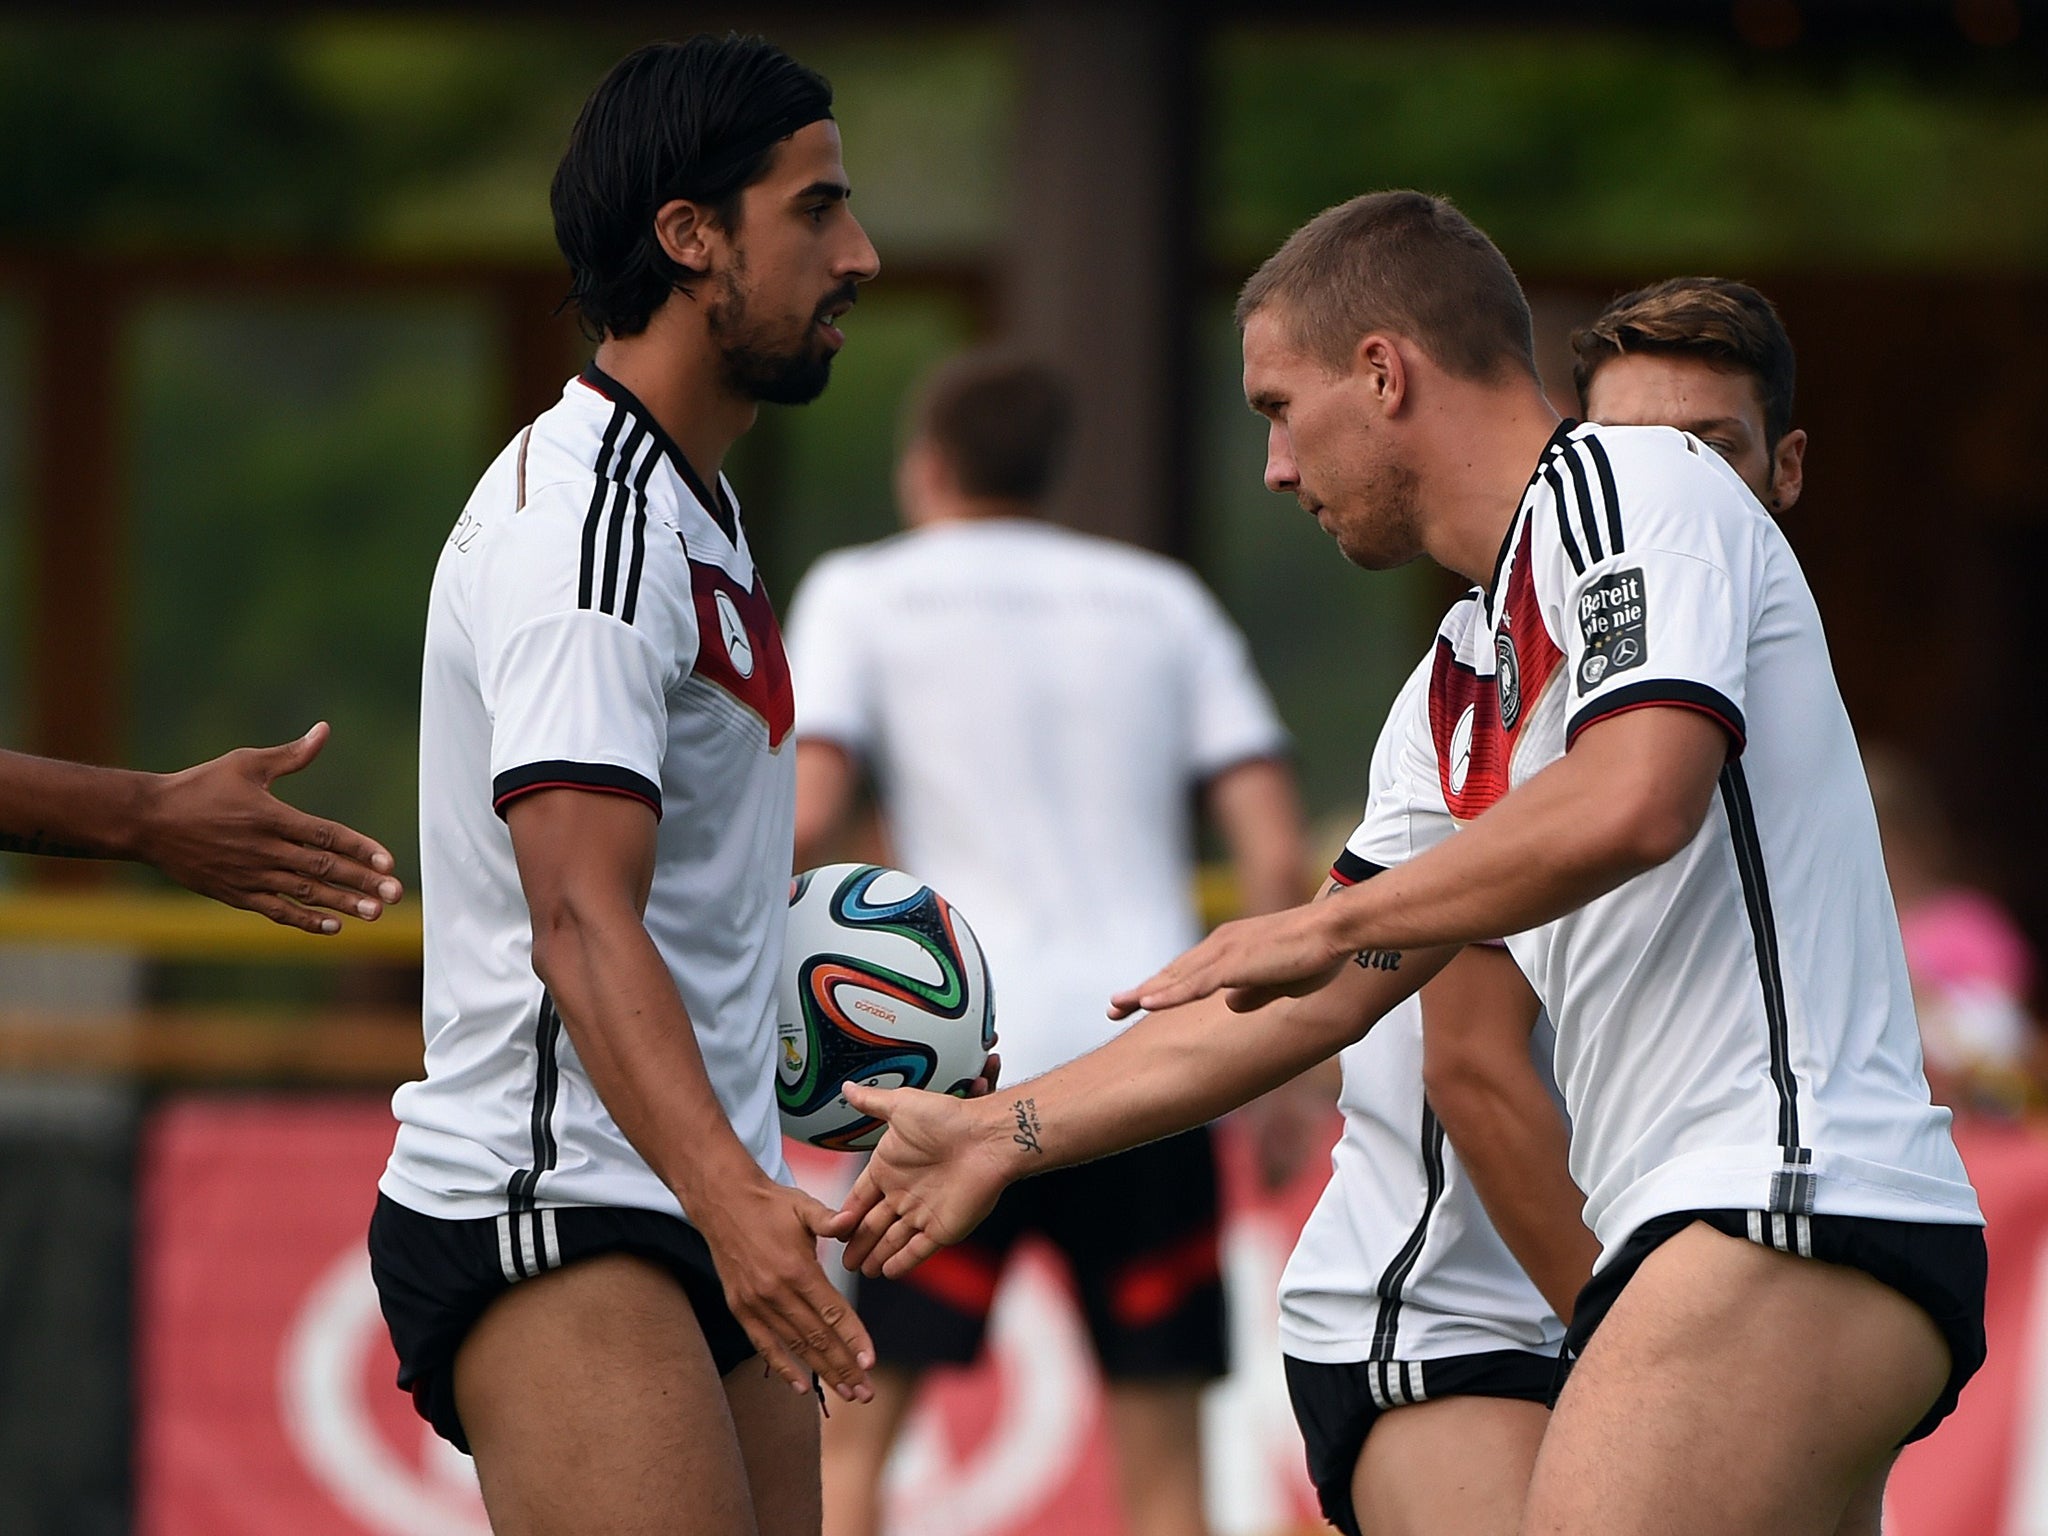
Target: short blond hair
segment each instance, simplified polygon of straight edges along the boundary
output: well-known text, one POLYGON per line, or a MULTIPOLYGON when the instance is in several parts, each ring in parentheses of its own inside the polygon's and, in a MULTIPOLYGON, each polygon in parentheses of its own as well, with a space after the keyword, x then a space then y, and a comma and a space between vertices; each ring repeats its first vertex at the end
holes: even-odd
POLYGON ((1273 306, 1283 313, 1294 347, 1336 372, 1344 370, 1361 337, 1379 329, 1402 335, 1422 348, 1436 364, 1457 377, 1490 382, 1511 374, 1536 378, 1530 308, 1510 265, 1489 238, 1447 199, 1412 190, 1369 193, 1326 210, 1294 232, 1245 284, 1235 310, 1240 330, 1254 314, 1273 306))

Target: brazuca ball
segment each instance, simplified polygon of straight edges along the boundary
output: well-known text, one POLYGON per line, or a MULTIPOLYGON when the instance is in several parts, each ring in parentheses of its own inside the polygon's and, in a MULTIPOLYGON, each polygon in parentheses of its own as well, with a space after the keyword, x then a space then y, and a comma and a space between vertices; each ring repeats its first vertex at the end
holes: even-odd
POLYGON ((929 887, 902 872, 871 865, 836 864, 801 873, 793 883, 777 998, 777 1092, 783 1130, 792 1137, 832 1150, 863 1151, 879 1141, 884 1126, 848 1105, 841 1090, 848 1081, 881 1088, 910 1087, 960 1095, 981 1074, 995 1039, 992 991, 980 946, 961 914, 929 887))

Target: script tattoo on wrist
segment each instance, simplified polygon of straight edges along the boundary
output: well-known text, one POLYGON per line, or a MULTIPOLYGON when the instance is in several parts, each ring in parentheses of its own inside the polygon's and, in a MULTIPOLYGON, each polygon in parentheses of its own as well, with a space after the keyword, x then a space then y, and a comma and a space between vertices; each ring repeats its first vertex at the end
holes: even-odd
POLYGON ((1402 952, 1395 950, 1365 950, 1357 953, 1353 958, 1356 965, 1365 970, 1396 971, 1401 967, 1402 952))
POLYGON ((1035 1098, 1024 1098, 1014 1102, 1013 1107, 1015 1130, 1011 1139, 1019 1146, 1035 1154, 1043 1155, 1043 1149, 1039 1139, 1040 1125, 1035 1105, 1035 1098))

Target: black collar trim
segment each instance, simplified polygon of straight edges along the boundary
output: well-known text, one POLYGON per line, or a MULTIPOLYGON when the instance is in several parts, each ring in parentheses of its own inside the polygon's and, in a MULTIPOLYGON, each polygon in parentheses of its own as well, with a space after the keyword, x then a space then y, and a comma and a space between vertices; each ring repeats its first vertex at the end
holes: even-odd
POLYGON ((680 448, 653 415, 630 390, 606 373, 593 361, 585 366, 580 376, 584 383, 633 414, 663 452, 694 497, 718 525, 729 541, 738 547, 738 515, 725 496, 722 483, 716 489, 708 488, 680 448))

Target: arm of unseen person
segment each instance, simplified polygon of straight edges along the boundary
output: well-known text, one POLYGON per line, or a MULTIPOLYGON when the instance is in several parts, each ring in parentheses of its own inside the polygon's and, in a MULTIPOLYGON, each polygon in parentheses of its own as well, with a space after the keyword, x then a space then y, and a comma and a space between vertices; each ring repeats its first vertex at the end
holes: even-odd
POLYGON ((334 934, 342 927, 337 913, 372 921, 404 894, 388 849, 343 825, 303 813, 272 795, 274 780, 309 766, 325 744, 331 731, 323 721, 294 742, 270 748, 242 748, 178 773, 158 774, 92 766, 0 751, 0 851, 44 856, 132 860, 147 863, 196 893, 314 934, 334 934))
POLYGON ((857 1316, 831 1286, 816 1257, 816 1238, 843 1236, 851 1227, 816 1199, 771 1180, 740 1142, 716 1096, 691 1021, 673 977, 645 927, 643 913, 654 874, 657 820, 651 808, 637 797, 552 788, 511 800, 505 811, 532 920, 534 969, 548 991, 599 1096, 627 1139, 672 1190, 711 1250, 729 1305, 769 1364, 798 1390, 808 1390, 814 1369, 846 1400, 867 1400, 873 1348, 857 1316))
POLYGON ((1498 1233, 1555 1312, 1567 1322, 1598 1255, 1598 1243, 1582 1221, 1584 1199, 1567 1169, 1569 1125, 1532 1059, 1530 1047, 1540 1005, 1511 956, 1496 947, 1472 946, 1464 950, 1422 990, 1426 1094, 1498 1233))
POLYGON ((857 801, 861 767, 851 752, 833 740, 799 737, 796 746, 795 870, 804 871, 820 863, 845 831, 857 801))
POLYGON ((1330 982, 1356 952, 1379 950, 1398 952, 1475 942, 1536 927, 1576 909, 1678 853, 1697 834, 1713 799, 1729 745, 1728 733, 1715 718, 1681 707, 1646 707, 1611 716, 1587 726, 1569 752, 1518 787, 1464 829, 1408 863, 1306 907, 1226 924, 1154 976, 1113 996, 1111 1016, 1178 1006, 1221 991, 1232 1008, 1246 1012, 1285 995, 1302 995, 1330 982))
POLYGON ((942 1245, 959 1241, 985 1216, 1003 1187, 1026 1176, 1108 1155, 1200 1125, 1300 1074, 1360 1036, 1446 963, 1454 949, 1373 956, 1310 997, 1283 1000, 1251 1017, 1241 1017, 1217 999, 1147 1016, 1103 1046, 1013 1090, 965 1101, 912 1090, 874 1090, 847 1085, 848 1101, 891 1124, 840 1213, 860 1222, 847 1247, 846 1265, 869 1275, 900 1276, 942 1245))

